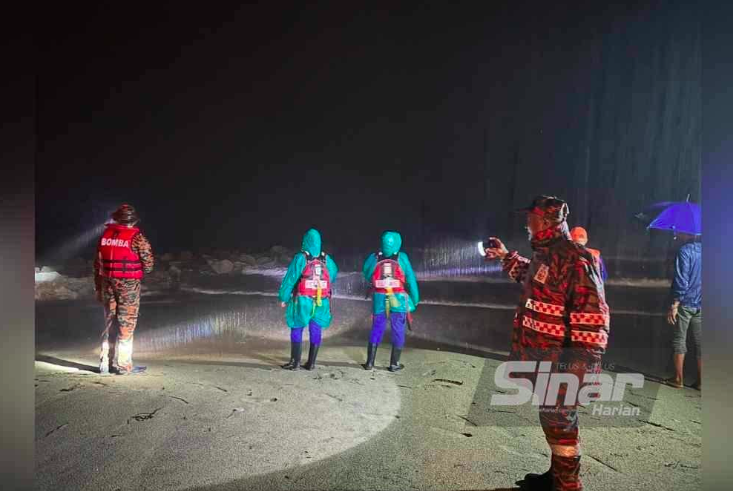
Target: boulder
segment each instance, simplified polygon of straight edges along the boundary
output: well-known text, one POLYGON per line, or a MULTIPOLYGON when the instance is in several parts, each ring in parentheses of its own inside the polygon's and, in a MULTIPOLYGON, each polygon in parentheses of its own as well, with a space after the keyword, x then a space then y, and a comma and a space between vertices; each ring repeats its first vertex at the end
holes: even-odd
POLYGON ((169 262, 173 260, 174 258, 174 256, 170 253, 166 253, 161 256, 160 255, 160 260, 165 262, 169 262))
POLYGON ((78 294, 60 282, 47 282, 49 283, 37 284, 35 290, 35 300, 69 300, 78 298, 78 294))
POLYGON ((79 297, 92 297, 94 294, 94 284, 92 278, 68 278, 62 283, 62 287, 67 289, 73 292, 79 297))
POLYGON ((231 273, 234 269, 234 264, 230 261, 226 259, 222 260, 212 260, 209 264, 212 270, 218 274, 226 274, 231 273))
POLYGON ((168 272, 161 268, 155 269, 152 273, 145 275, 145 283, 149 284, 160 284, 164 283, 168 281, 168 276, 169 276, 168 272))
POLYGON ((240 257, 242 256, 242 253, 238 251, 230 251, 229 256, 226 258, 234 262, 240 261, 240 257))
POLYGON ((218 260, 224 260, 229 258, 230 256, 230 252, 226 250, 220 249, 214 251, 213 256, 218 260))
POLYGON ((35 283, 53 282, 64 278, 57 271, 43 271, 44 267, 41 271, 35 274, 35 283))
POLYGON ((179 260, 184 261, 189 261, 193 260, 194 256, 192 252, 188 251, 184 251, 179 254, 179 260))
POLYGON ((241 254, 239 257, 239 261, 249 266, 253 266, 257 264, 257 260, 252 256, 247 254, 241 254))
POLYGON ((67 287, 62 285, 54 289, 54 298, 58 300, 66 300, 77 299, 79 295, 67 287))

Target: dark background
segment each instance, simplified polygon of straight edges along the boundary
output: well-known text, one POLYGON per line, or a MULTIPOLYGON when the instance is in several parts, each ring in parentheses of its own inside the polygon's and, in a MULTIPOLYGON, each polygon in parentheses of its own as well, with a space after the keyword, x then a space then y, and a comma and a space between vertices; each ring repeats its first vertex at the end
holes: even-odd
POLYGON ((50 21, 40 41, 37 93, 36 229, 37 256, 87 255, 91 239, 82 234, 102 222, 121 201, 138 207, 142 226, 157 252, 215 247, 257 250, 276 244, 296 247, 308 226, 318 227, 330 252, 372 251, 383 229, 399 229, 407 249, 447 237, 480 238, 491 232, 510 241, 524 241, 523 218, 509 213, 539 193, 555 194, 570 201, 570 225, 584 225, 590 233, 590 246, 601 248, 606 258, 669 256, 670 235, 649 233, 634 215, 654 201, 700 199, 701 77, 700 20, 689 2, 659 1, 608 7, 524 2, 490 2, 426 6, 376 6, 349 2, 313 3, 296 8, 282 4, 228 7, 173 4, 136 8, 123 4, 47 11, 50 21))

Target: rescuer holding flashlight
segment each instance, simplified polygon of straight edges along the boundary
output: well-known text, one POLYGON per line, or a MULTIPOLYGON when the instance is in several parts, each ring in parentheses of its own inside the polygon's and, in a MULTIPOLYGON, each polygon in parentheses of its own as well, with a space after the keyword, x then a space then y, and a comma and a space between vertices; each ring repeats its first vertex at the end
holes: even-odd
POLYGON ((113 373, 119 375, 142 373, 146 367, 134 367, 132 359, 133 347, 133 336, 137 323, 140 303, 141 283, 144 275, 153 272, 154 259, 150 244, 147 239, 136 225, 139 219, 135 210, 130 204, 122 204, 112 215, 114 222, 107 225, 98 244, 96 257, 94 263, 94 281, 97 300, 104 305, 105 319, 105 329, 102 336, 102 347, 100 359, 100 374, 113 373))
MULTIPOLYGON (((523 291, 515 317, 509 361, 551 362, 551 373, 573 373, 579 378, 579 389, 586 376, 600 373, 601 356, 605 351, 608 338, 610 318, 609 309, 604 297, 603 280, 593 255, 571 239, 566 221, 569 211, 568 206, 563 200, 550 196, 538 196, 529 207, 517 211, 526 213, 528 230, 533 251, 531 259, 522 257, 515 251, 508 251, 500 239, 495 238, 483 252, 487 260, 501 260, 504 271, 515 281, 523 285, 523 291)), ((524 489, 543 490, 582 490, 580 475, 580 453, 577 404, 565 405, 567 386, 562 384, 556 400, 541 402, 539 419, 552 453, 550 470, 543 474, 528 474, 521 483, 524 489)), ((535 383, 537 371, 520 375, 535 383)))

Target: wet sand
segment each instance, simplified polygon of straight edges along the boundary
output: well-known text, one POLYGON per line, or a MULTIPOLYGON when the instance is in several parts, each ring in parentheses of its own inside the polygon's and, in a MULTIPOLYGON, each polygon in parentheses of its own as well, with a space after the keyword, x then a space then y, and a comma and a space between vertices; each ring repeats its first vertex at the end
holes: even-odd
MULTIPOLYGON (((390 356, 386 342, 378 351, 376 371, 363 371, 364 347, 334 342, 321 348, 318 370, 290 372, 278 368, 288 355, 287 344, 251 343, 237 353, 161 353, 135 361, 148 366, 148 373, 136 376, 102 376, 95 373, 96 357, 91 347, 38 350, 36 366, 36 476, 38 489, 120 490, 289 489, 295 490, 432 489, 516 489, 515 482, 528 472, 543 472, 548 466, 549 452, 538 423, 536 408, 528 405, 515 409, 488 406, 487 399, 497 391, 492 378, 502 354, 459 353, 407 347, 402 357, 407 369, 394 375, 384 369, 390 356)), ((644 409, 640 417, 612 422, 585 409, 581 410, 581 432, 584 452, 582 476, 588 489, 691 490, 701 487, 701 393, 691 389, 676 390, 647 381, 643 391, 629 391, 626 401, 644 409)))

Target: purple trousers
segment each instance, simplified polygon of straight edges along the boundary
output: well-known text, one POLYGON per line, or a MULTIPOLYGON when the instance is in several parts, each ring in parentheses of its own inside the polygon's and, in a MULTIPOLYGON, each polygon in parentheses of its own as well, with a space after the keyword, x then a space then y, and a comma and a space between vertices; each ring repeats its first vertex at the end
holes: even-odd
MULTIPOLYGON (((391 326, 391 336, 392 344, 395 348, 399 349, 403 348, 405 341, 405 325, 407 314, 398 312, 391 312, 390 316, 391 326)), ((370 343, 375 344, 380 343, 386 329, 387 317, 385 313, 382 313, 373 315, 373 320, 372 329, 370 337, 370 343)))
MULTIPOLYGON (((311 344, 317 345, 321 344, 321 334, 322 329, 315 321, 311 320, 308 327, 309 329, 309 339, 311 344)), ((291 342, 296 343, 302 343, 303 333, 305 326, 300 328, 291 328, 291 342)))

